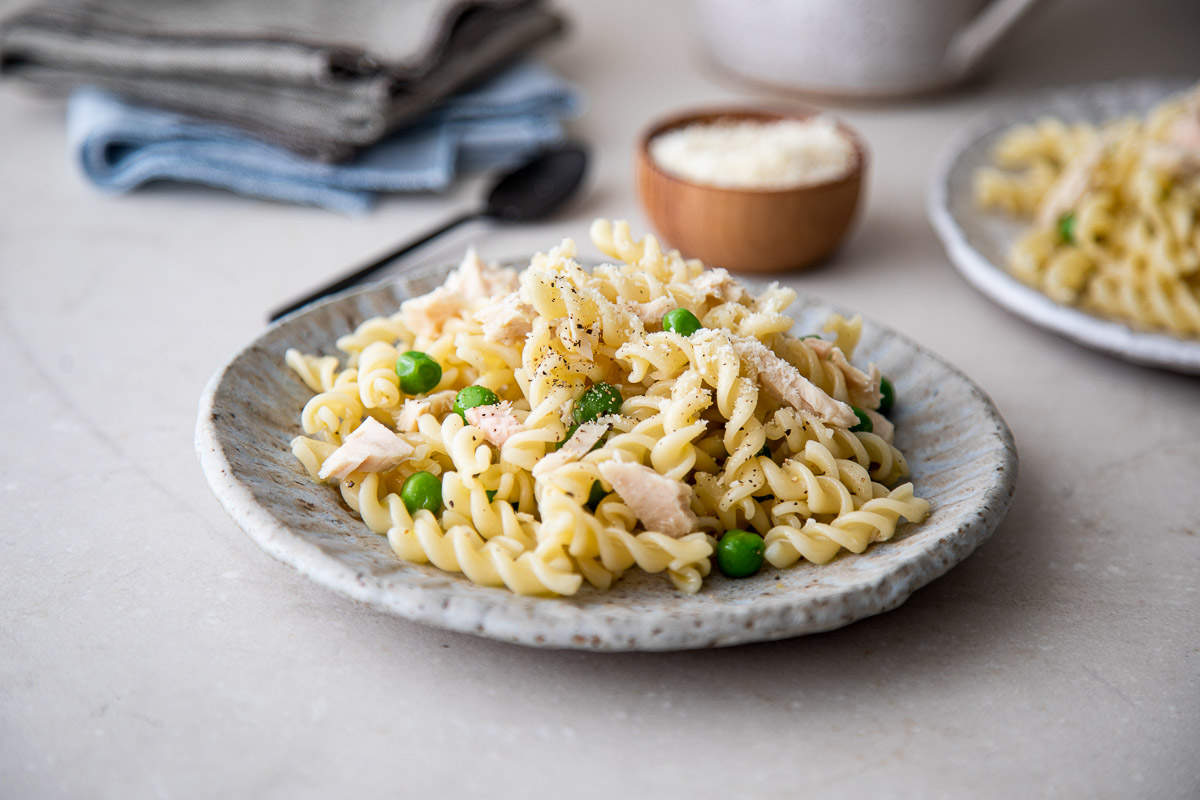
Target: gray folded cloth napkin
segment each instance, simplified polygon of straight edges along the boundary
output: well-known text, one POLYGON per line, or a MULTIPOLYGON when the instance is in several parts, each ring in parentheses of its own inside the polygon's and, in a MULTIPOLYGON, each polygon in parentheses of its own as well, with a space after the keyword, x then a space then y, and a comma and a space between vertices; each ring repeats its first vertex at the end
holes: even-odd
POLYGON ((78 85, 100 86, 130 99, 239 126, 253 134, 304 155, 330 161, 342 160, 416 118, 459 88, 491 72, 562 29, 561 19, 538 0, 133 0, 74 0, 31 7, 0 22, 0 74, 22 79, 46 91, 65 95, 78 85))
POLYGON ((207 184, 243 194, 286 202, 316 205, 347 213, 362 213, 371 208, 378 193, 444 190, 462 170, 507 168, 565 139, 564 121, 581 111, 584 98, 574 86, 534 61, 522 61, 470 89, 455 94, 413 124, 362 151, 348 163, 319 163, 249 136, 235 128, 173 112, 129 103, 104 91, 85 87, 75 92, 67 104, 68 142, 86 177, 102 191, 128 192, 148 182, 163 180, 207 184))

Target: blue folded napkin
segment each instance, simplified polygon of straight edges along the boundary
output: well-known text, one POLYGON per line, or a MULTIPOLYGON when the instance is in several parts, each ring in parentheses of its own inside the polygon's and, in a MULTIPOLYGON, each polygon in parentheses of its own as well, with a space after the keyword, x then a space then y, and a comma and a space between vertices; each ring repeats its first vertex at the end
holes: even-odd
POLYGON ((450 185, 459 169, 487 169, 512 165, 535 151, 564 140, 563 121, 579 113, 584 100, 577 89, 542 65, 527 61, 514 65, 478 87, 448 98, 410 127, 366 149, 347 164, 314 162, 252 137, 239 129, 172 112, 131 104, 107 92, 90 88, 77 90, 68 102, 68 141, 88 180, 106 192, 126 192, 152 180, 167 180, 205 184, 256 197, 319 206, 346 213, 362 213, 371 208, 378 192, 440 191, 450 185))

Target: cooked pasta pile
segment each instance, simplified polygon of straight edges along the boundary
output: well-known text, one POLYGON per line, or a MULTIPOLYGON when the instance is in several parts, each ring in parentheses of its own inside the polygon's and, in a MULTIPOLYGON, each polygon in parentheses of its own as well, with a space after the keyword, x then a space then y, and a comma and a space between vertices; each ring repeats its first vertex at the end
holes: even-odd
POLYGON ((1124 119, 1097 127, 1049 119, 1013 128, 998 142, 993 155, 999 168, 981 168, 975 176, 976 200, 982 206, 1033 219, 1033 226, 1013 247, 1009 267, 1016 276, 1061 303, 1071 304, 1148 329, 1164 330, 1180 337, 1200 337, 1200 227, 1195 216, 1200 205, 1200 90, 1157 106, 1144 120, 1124 119))
POLYGON ((396 315, 367 320, 336 344, 348 359, 287 351, 286 362, 316 394, 304 407, 292 450, 313 478, 333 482, 371 530, 386 536, 399 558, 462 573, 471 581, 524 594, 574 595, 584 582, 605 590, 630 567, 665 574, 683 592, 699 591, 722 533, 744 530, 761 536, 767 562, 783 569, 802 559, 827 563, 843 548, 856 553, 893 535, 901 519, 922 521, 930 505, 914 495, 904 456, 892 443, 892 425, 879 411, 891 389, 873 365, 865 372, 851 365, 862 322, 833 316, 824 327, 834 338, 797 338, 787 333, 795 321, 784 314, 795 293, 775 285, 755 299, 727 273, 661 250, 653 236, 634 242, 627 224, 598 220, 591 229, 595 246, 619 262, 586 270, 574 261, 576 246, 569 239, 519 272, 481 263, 473 252, 437 291, 405 302, 396 315), (398 358, 428 371, 401 378, 398 358))

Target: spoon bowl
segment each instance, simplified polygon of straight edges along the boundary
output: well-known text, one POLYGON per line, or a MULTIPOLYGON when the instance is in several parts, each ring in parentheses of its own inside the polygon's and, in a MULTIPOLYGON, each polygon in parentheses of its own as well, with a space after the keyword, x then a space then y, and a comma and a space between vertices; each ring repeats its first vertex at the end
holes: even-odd
POLYGON ((488 192, 484 217, 510 223, 531 222, 546 218, 568 200, 576 191, 586 172, 588 154, 579 146, 570 146, 546 153, 499 178, 488 192))

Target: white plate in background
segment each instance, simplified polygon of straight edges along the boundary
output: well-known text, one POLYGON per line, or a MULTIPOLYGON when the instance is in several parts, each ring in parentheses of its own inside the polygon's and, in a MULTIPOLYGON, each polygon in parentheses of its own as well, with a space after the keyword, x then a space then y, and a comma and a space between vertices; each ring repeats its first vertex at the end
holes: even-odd
POLYGON ((1071 122, 1097 123, 1124 116, 1142 115, 1170 95, 1185 90, 1196 81, 1182 78, 1155 78, 1051 89, 995 108, 979 116, 947 144, 932 174, 928 197, 928 214, 955 267, 974 287, 1011 312, 1035 324, 1088 346, 1133 362, 1200 375, 1200 339, 1185 339, 1166 334, 1135 329, 1126 324, 1058 303, 1007 273, 1007 253, 1028 224, 977 207, 972 189, 975 170, 992 164, 991 153, 998 139, 1013 126, 1052 116, 1071 122))

